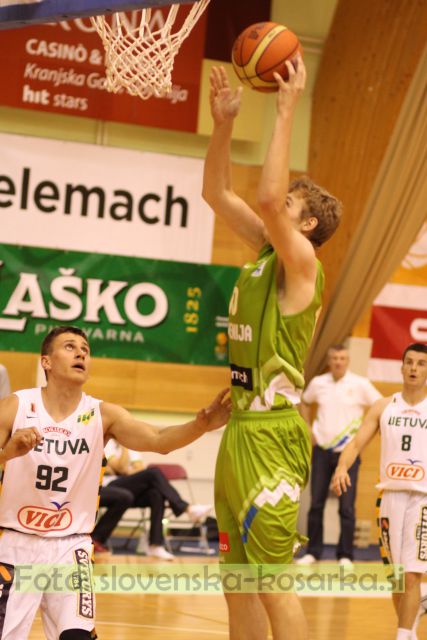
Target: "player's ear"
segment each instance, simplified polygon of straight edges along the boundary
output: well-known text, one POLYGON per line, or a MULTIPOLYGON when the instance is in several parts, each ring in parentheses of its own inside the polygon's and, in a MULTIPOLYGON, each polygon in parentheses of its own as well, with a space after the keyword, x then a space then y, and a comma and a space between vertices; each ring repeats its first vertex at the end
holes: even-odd
POLYGON ((50 362, 50 357, 47 355, 42 355, 41 358, 41 365, 43 369, 45 372, 50 370, 51 367, 50 362))
POLYGON ((318 220, 315 216, 311 216, 303 219, 301 229, 302 231, 309 232, 315 229, 318 225, 318 220))

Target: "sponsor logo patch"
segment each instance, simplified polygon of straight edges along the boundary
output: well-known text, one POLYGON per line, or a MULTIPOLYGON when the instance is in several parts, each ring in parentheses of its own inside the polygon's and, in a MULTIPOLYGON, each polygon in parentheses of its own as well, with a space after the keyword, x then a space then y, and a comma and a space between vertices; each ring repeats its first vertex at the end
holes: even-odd
POLYGON ((425 473, 424 468, 421 466, 416 464, 400 463, 390 463, 386 469, 386 475, 391 479, 396 479, 406 481, 420 481, 424 479, 425 473))
POLYGON ((63 509, 61 508, 53 509, 35 506, 23 506, 18 513, 18 522, 26 529, 37 532, 58 531, 63 531, 69 528, 72 522, 72 514, 68 508, 63 509))
POLYGON ((417 526, 416 533, 416 537, 418 541, 418 559, 423 561, 427 561, 427 507, 421 507, 421 517, 420 522, 417 526))
POLYGON ((228 532, 219 532, 219 549, 220 551, 225 553, 230 552, 230 547, 229 536, 228 532))
POLYGON ((380 517, 380 532, 383 550, 387 556, 387 557, 391 559, 390 545, 389 518, 380 517))
POLYGON ((78 583, 79 599, 78 616, 88 619, 94 619, 94 598, 92 586, 92 578, 91 563, 89 555, 86 550, 81 548, 74 551, 75 560, 77 565, 77 570, 73 578, 73 584, 77 586, 78 583))
POLYGON ((248 390, 253 390, 253 384, 252 369, 250 368, 240 367, 234 364, 230 364, 231 374, 231 384, 234 386, 240 386, 248 390))
POLYGON ((14 578, 14 571, 15 567, 13 565, 2 563, 0 566, 0 638, 3 634, 3 629, 4 623, 10 591, 14 578))
POLYGON ((42 432, 45 433, 57 433, 67 436, 65 437, 70 437, 71 435, 71 431, 59 426, 48 426, 42 428, 42 432))
POLYGON ((84 414, 79 415, 77 418, 77 423, 81 423, 85 425, 87 425, 95 415, 95 410, 94 407, 91 411, 84 414))

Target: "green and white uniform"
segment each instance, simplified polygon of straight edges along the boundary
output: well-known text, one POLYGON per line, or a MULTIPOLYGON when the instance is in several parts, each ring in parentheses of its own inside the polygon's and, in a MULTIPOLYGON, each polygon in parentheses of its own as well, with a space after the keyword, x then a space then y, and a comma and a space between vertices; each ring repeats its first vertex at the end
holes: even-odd
POLYGON ((261 251, 256 262, 244 265, 232 295, 229 311, 229 356, 231 372, 233 411, 222 441, 217 462, 215 486, 216 511, 220 533, 220 549, 222 560, 228 563, 285 563, 291 561, 295 547, 302 538, 295 532, 300 494, 308 479, 311 451, 311 445, 307 427, 294 405, 298 403, 304 385, 303 366, 312 338, 320 309, 324 278, 322 265, 318 262, 314 299, 304 311, 290 316, 282 316, 279 305, 277 285, 278 257, 272 247, 268 244, 261 251))

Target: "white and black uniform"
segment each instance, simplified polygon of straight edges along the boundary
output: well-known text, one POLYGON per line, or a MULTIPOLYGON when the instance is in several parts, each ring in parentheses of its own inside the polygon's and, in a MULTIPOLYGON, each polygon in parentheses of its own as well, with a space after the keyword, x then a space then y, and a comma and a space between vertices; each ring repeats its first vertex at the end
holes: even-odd
POLYGON ((71 415, 57 424, 44 408, 40 387, 16 392, 19 403, 12 434, 21 428, 36 427, 44 439, 26 455, 12 459, 5 464, 0 497, 0 578, 2 595, 0 599, 0 640, 24 640, 28 636, 37 608, 41 606, 43 623, 48 640, 56 640, 64 629, 79 628, 90 630, 94 628, 95 606, 93 593, 70 592, 66 593, 20 592, 29 585, 18 565, 28 566, 40 564, 73 565, 80 578, 90 572, 92 549, 90 534, 94 526, 98 507, 103 468, 103 430, 99 401, 83 393, 79 405, 71 415), (19 576, 22 587, 18 588, 19 576))
POLYGON ((380 420, 381 446, 380 481, 377 487, 383 492, 379 500, 379 522, 382 544, 382 554, 385 560, 397 564, 403 564, 405 571, 427 572, 427 398, 416 405, 407 404, 400 393, 396 393, 382 413, 380 420))

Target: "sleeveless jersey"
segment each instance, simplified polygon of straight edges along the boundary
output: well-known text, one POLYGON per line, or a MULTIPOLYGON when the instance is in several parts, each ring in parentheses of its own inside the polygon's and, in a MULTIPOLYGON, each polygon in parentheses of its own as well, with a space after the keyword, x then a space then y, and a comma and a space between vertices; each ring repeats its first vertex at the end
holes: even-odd
POLYGON ((288 408, 299 402, 304 385, 303 366, 311 342, 321 305, 321 299, 324 283, 323 267, 317 260, 317 275, 313 299, 307 308, 299 313, 284 317, 280 311, 276 279, 278 260, 276 252, 270 245, 266 245, 261 251, 256 262, 245 264, 233 291, 229 308, 229 359, 230 363, 233 407, 238 410, 248 410, 261 411, 288 408))
POLYGON ((80 403, 74 413, 57 424, 44 409, 40 387, 16 392, 19 400, 19 405, 12 432, 24 427, 36 427, 43 437, 42 441, 26 455, 7 461, 4 468, 0 499, 0 526, 22 532, 47 537, 60 537, 69 535, 90 533, 94 526, 98 505, 98 497, 103 467, 103 432, 99 401, 83 393, 80 403))
POLYGON ((415 491, 427 494, 427 398, 416 405, 410 405, 405 402, 401 393, 396 393, 381 415, 380 422, 381 445, 380 480, 377 488, 382 489, 400 491, 415 491))

